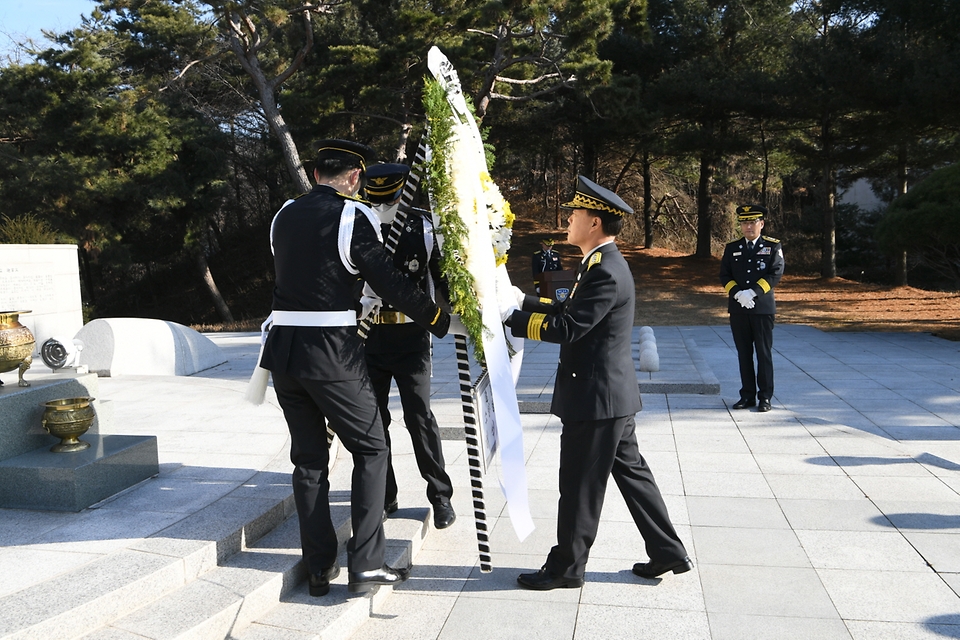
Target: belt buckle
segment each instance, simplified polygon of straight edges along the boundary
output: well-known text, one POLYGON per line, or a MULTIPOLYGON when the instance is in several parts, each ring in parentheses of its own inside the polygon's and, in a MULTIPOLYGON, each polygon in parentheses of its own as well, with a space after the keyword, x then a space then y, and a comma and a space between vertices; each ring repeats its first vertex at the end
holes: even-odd
POLYGON ((380 324, 398 324, 401 322, 400 317, 400 312, 396 311, 380 311, 380 324))

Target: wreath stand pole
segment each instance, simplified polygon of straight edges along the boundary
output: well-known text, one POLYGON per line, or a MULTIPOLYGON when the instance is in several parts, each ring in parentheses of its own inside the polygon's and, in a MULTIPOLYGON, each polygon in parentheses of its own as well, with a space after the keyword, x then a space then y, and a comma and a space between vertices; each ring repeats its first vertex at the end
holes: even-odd
POLYGON ((469 357, 466 336, 456 335, 455 342, 467 453, 481 572, 488 573, 492 571, 492 560, 490 552, 489 535, 485 506, 483 486, 483 471, 479 430, 480 426, 477 417, 477 408, 474 403, 472 391, 473 387, 469 367, 469 357))

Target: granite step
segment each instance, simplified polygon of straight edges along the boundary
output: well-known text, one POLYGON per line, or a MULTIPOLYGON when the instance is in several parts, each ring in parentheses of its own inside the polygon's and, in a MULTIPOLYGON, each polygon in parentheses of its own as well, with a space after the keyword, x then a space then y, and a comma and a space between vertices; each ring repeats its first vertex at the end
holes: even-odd
MULTIPOLYGON (((654 333, 659 359, 659 372, 640 371, 640 327, 634 327, 632 337, 631 351, 634 362, 638 386, 640 394, 683 394, 716 395, 720 394, 720 383, 700 351, 694 339, 679 327, 655 327, 654 333)), ((517 392, 520 413, 550 413, 553 387, 559 355, 559 345, 555 344, 530 341, 525 350, 523 365, 524 379, 517 392)), ((444 434, 444 438, 462 437, 462 429, 456 433, 444 434)))
MULTIPOLYGON (((308 595, 305 583, 306 575, 300 556, 298 520, 295 514, 254 545, 226 559, 221 565, 173 591, 102 628, 83 636, 81 640, 247 640, 266 637, 288 637, 297 630, 289 628, 309 619, 310 628, 324 637, 348 637, 369 615, 391 589, 382 589, 371 597, 347 596, 345 544, 350 535, 349 503, 341 503, 331 508, 339 540, 342 571, 328 595, 318 599, 308 595)), ((388 539, 386 563, 398 566, 408 566, 421 545, 429 509, 406 509, 403 518, 389 520, 384 524, 388 539)))
MULTIPOLYGON (((341 552, 340 564, 343 569, 339 577, 333 581, 330 593, 320 598, 309 597, 305 584, 283 594, 273 607, 248 624, 236 624, 226 639, 231 640, 304 640, 308 639, 347 640, 369 619, 383 610, 385 601, 393 591, 393 587, 382 587, 368 594, 350 594, 347 589, 346 554, 341 552)), ((391 566, 403 567, 411 565, 422 547, 424 538, 432 528, 429 508, 407 508, 400 511, 384 523, 387 540, 386 563, 391 566)))
POLYGON ((151 536, 137 541, 125 548, 103 556, 49 580, 33 585, 0 598, 0 639, 70 640, 92 632, 191 583, 254 543, 288 519, 295 509, 289 490, 283 495, 270 496, 255 492, 258 485, 272 482, 277 474, 262 472, 253 476, 245 485, 151 536))
MULTIPOLYGON (((239 546, 221 535, 221 547, 230 552, 184 563, 203 568, 190 572, 190 580, 178 575, 161 589, 156 588, 136 603, 122 611, 117 606, 112 619, 85 633, 44 637, 78 637, 84 640, 225 640, 245 640, 266 637, 280 630, 276 637, 295 637, 297 623, 305 617, 311 619, 312 629, 323 632, 323 637, 349 637, 393 589, 383 588, 368 597, 347 595, 346 543, 351 533, 349 500, 352 465, 348 459, 334 465, 331 475, 331 512, 337 531, 342 571, 328 595, 320 599, 308 597, 305 583, 306 575, 301 559, 298 522, 291 496, 284 496, 285 518, 256 537, 244 537, 239 546), (292 615, 296 622, 287 621, 291 609, 298 612, 292 615), (300 609, 314 611, 308 617, 300 609)), ((385 561, 393 566, 408 566, 420 548, 428 528, 430 508, 405 508, 385 522, 387 553, 385 561)), ((166 541, 145 539, 140 547, 160 553, 166 541)))

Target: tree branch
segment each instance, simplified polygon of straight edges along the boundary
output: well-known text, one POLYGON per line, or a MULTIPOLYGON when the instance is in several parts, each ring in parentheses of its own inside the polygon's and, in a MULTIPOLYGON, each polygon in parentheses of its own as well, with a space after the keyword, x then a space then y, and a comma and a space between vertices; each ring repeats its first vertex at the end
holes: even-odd
POLYGON ((575 76, 571 76, 570 78, 560 83, 546 89, 522 96, 509 96, 491 91, 490 94, 491 99, 496 99, 517 102, 528 101, 546 95, 553 93, 562 88, 569 88, 573 87, 570 83, 576 80, 575 76))

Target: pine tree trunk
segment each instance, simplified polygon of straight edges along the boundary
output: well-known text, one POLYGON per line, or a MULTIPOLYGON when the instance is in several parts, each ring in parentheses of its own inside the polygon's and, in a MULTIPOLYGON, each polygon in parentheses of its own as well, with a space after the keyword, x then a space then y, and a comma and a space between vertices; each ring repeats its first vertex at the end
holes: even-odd
POLYGON ((644 238, 644 248, 648 249, 653 247, 654 240, 653 233, 652 202, 652 193, 651 164, 648 150, 643 152, 642 171, 644 193, 643 198, 644 238))
POLYGON ((195 251, 196 262, 205 285, 210 295, 218 314, 223 322, 234 322, 234 318, 227 304, 221 294, 214 279, 202 249, 198 247, 195 251))
MULTIPOLYGON (((898 146, 898 173, 897 198, 907 193, 908 188, 907 177, 907 156, 906 145, 901 142, 898 146)), ((907 253, 901 250, 896 257, 894 269, 894 283, 898 286, 907 286, 908 282, 907 263, 907 253)))
POLYGON ((829 119, 824 118, 821 125, 821 134, 823 157, 822 177, 823 185, 823 216, 822 235, 821 278, 836 278, 836 225, 835 212, 836 190, 836 170, 833 163, 832 152, 832 145, 829 119))
POLYGON ((697 246, 695 256, 701 258, 709 258, 711 254, 711 242, 712 232, 711 207, 712 202, 711 191, 712 177, 714 168, 709 154, 705 152, 701 154, 700 171, 697 198, 698 219, 697 226, 697 246))

